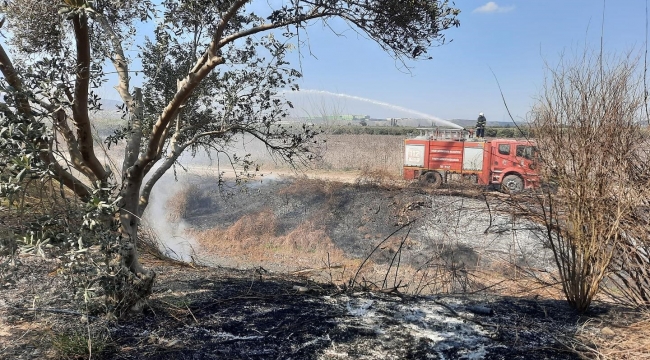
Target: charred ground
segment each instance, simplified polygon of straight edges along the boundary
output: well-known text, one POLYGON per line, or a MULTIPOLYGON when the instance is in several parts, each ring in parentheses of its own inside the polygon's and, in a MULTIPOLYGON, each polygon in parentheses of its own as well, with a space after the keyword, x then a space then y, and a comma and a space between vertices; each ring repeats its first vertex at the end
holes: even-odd
POLYGON ((98 350, 92 358, 129 359, 434 359, 578 359, 577 355, 568 351, 578 327, 587 320, 607 321, 621 314, 620 310, 597 305, 587 317, 578 317, 563 301, 490 296, 485 294, 425 297, 409 297, 360 291, 345 293, 333 286, 281 275, 265 273, 258 269, 243 271, 210 267, 181 268, 150 260, 146 261, 161 275, 155 291, 143 313, 121 321, 113 321, 76 314, 70 300, 63 296, 63 283, 47 273, 58 265, 56 261, 25 257, 24 266, 5 279, 1 311, 3 322, 2 346, 0 353, 5 358, 27 359, 38 358, 86 358, 87 354, 60 354, 62 339, 81 342, 81 351, 87 334, 92 334, 93 345, 98 350), (491 315, 476 315, 470 310, 473 305, 481 305, 494 311, 491 315), (35 299, 38 311, 29 311, 24 299, 35 299), (48 309, 66 310, 70 313, 50 313, 48 309))
POLYGON ((0 295, 0 357, 22 359, 45 358, 89 359, 89 339, 93 358, 120 359, 578 359, 574 349, 585 351, 593 339, 616 339, 616 335, 601 329, 628 325, 639 313, 600 303, 582 317, 573 312, 552 286, 525 280, 526 292, 512 285, 523 281, 520 274, 532 264, 544 267, 542 248, 525 247, 535 242, 526 234, 532 230, 525 223, 513 226, 512 218, 498 211, 486 217, 484 195, 481 191, 433 193, 414 187, 401 187, 371 179, 350 183, 302 179, 276 180, 220 192, 215 181, 192 182, 172 200, 178 213, 169 217, 171 223, 186 222, 189 236, 200 237, 195 259, 214 266, 169 264, 146 256, 144 262, 159 275, 154 292, 142 312, 121 320, 102 318, 102 304, 95 300, 85 303, 82 296, 74 297, 57 259, 21 256, 17 265, 3 267, 0 295), (440 271, 429 275, 447 276, 446 280, 430 283, 428 287, 412 285, 426 269, 440 271), (365 258, 369 257, 352 288, 349 281, 365 258), (226 255, 241 269, 219 266, 220 261, 228 263, 226 255), (402 253, 399 271, 391 262, 402 253), (488 309, 488 313, 475 311, 475 306, 488 309), (257 251, 265 253, 255 258, 249 255, 257 251), (519 265, 506 265, 511 258, 519 265), (403 226, 415 220, 410 230, 403 226))

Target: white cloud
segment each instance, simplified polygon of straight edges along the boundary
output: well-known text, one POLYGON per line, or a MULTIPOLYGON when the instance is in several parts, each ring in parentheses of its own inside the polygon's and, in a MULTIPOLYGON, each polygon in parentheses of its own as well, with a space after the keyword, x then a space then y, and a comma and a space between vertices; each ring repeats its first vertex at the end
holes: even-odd
POLYGON ((484 5, 477 8, 472 12, 485 13, 501 13, 508 12, 514 10, 515 6, 499 6, 496 2, 490 1, 484 5))

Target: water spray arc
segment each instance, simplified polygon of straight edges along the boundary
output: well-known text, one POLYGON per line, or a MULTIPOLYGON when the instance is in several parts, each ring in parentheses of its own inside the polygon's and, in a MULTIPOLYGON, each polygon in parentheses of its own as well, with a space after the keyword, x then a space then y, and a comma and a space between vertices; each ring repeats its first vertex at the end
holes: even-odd
POLYGON ((463 129, 463 127, 446 120, 424 113, 392 104, 375 100, 352 95, 341 93, 336 93, 322 90, 302 89, 297 93, 308 93, 326 95, 339 97, 354 100, 366 102, 399 111, 408 113, 431 120, 441 126, 446 126, 458 129, 463 129))

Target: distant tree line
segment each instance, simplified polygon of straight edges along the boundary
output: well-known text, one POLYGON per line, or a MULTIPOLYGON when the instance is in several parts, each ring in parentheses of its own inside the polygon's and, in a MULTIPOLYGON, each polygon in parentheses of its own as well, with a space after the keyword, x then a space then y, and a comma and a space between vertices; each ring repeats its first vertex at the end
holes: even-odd
POLYGON ((519 138, 523 137, 528 138, 534 137, 534 130, 528 127, 519 126, 519 128, 513 127, 486 127, 485 132, 486 137, 507 138, 519 138))
POLYGON ((392 127, 370 126, 364 126, 346 125, 344 126, 330 126, 326 129, 324 129, 327 133, 335 135, 360 135, 364 134, 371 135, 401 135, 405 136, 417 133, 416 127, 392 127))
MULTIPOLYGON (((363 134, 372 135, 386 135, 409 136, 414 136, 419 133, 415 127, 399 127, 361 126, 347 125, 345 126, 329 126, 326 132, 333 135, 359 135, 363 134)), ((519 129, 515 127, 488 127, 486 130, 486 137, 502 138, 529 138, 534 137, 534 131, 528 127, 519 127, 519 129)))

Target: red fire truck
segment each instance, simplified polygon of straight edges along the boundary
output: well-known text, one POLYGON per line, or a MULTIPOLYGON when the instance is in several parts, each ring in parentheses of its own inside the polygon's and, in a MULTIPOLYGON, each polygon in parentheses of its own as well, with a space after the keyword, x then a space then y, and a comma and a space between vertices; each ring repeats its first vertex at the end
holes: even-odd
POLYGON ((535 165, 535 144, 527 140, 502 139, 484 140, 477 139, 469 132, 464 130, 418 129, 421 135, 405 141, 404 165, 403 172, 404 179, 411 180, 417 179, 435 188, 454 179, 461 178, 480 185, 498 185, 505 191, 515 192, 539 186, 539 181, 535 165))

